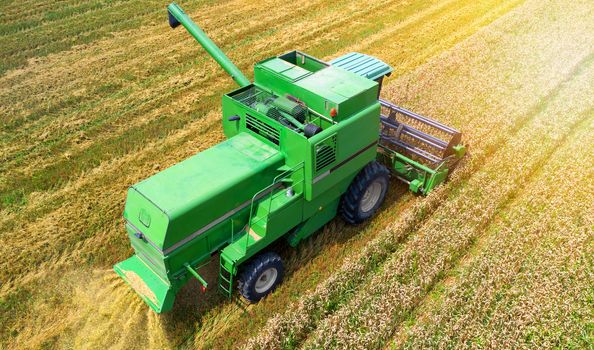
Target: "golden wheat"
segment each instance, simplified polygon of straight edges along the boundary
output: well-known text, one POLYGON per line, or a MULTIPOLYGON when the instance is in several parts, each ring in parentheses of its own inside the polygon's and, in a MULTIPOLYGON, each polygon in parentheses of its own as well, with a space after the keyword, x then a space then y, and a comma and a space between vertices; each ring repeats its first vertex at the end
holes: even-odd
POLYGON ((579 338, 588 331, 582 328, 592 316, 588 303, 589 284, 593 279, 592 248, 594 217, 594 208, 591 199, 594 194, 594 187, 590 180, 594 173, 592 168, 583 168, 593 158, 594 142, 591 136, 594 129, 594 121, 591 116, 571 140, 565 143, 541 169, 534 179, 523 188, 516 199, 497 215, 497 219, 489 225, 484 238, 476 244, 478 249, 463 261, 462 265, 448 281, 434 288, 438 291, 415 318, 417 324, 396 334, 393 347, 417 348, 432 347, 442 348, 470 343, 489 348, 544 348, 585 346, 588 338, 579 338))

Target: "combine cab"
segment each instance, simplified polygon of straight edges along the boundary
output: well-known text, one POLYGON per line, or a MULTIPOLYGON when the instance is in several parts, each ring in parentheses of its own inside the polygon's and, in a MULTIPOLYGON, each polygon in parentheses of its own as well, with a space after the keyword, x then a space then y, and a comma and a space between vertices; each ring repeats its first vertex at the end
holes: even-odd
POLYGON ((258 62, 254 68, 254 82, 250 81, 175 3, 168 6, 170 26, 183 25, 240 87, 222 96, 222 125, 227 140, 130 187, 124 213, 128 235, 135 253, 132 257, 114 266, 115 271, 158 313, 170 310, 180 288, 191 278, 196 278, 204 289, 209 284, 197 271, 219 252, 220 269, 218 289, 230 298, 236 286, 247 301, 256 302, 268 294, 282 281, 284 270, 280 257, 268 249, 271 243, 283 238, 294 247, 340 213, 349 224, 357 224, 372 217, 385 198, 391 173, 416 193, 427 194, 446 179, 449 172, 465 152, 460 133, 449 127, 401 108, 379 98, 383 79, 392 73, 392 68, 376 58, 353 52, 327 63, 297 50, 258 62))

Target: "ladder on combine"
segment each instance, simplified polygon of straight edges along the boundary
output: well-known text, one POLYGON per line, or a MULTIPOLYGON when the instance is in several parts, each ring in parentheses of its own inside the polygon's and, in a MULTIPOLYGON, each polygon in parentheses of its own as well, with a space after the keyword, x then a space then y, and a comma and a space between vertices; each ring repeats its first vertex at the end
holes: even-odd
POLYGON ((218 288, 219 292, 225 296, 231 299, 233 292, 233 285, 234 281, 233 276, 233 264, 231 267, 231 271, 227 266, 221 253, 220 257, 219 272, 219 279, 218 288))
POLYGON ((254 195, 251 201, 248 223, 239 237, 232 237, 232 242, 220 253, 220 265, 218 290, 229 299, 233 293, 234 277, 237 273, 237 266, 252 256, 264 246, 277 238, 268 236, 268 221, 274 215, 276 211, 297 200, 302 196, 302 189, 297 189, 303 182, 304 163, 300 163, 292 168, 284 166, 278 170, 282 172, 277 175, 271 184, 254 195), (302 172, 299 180, 295 181, 296 172, 302 172))

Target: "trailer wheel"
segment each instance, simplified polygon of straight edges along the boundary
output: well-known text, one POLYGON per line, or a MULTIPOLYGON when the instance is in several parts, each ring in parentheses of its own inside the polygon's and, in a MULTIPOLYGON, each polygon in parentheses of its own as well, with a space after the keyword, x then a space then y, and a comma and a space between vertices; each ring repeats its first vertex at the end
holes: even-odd
POLYGON ((372 161, 363 168, 355 178, 343 196, 341 202, 340 211, 345 221, 351 224, 358 224, 373 216, 384 201, 388 186, 389 180, 389 171, 386 167, 375 161, 372 161))
POLYGON ((240 293, 245 299, 251 303, 255 303, 270 293, 281 283, 284 276, 284 269, 281 258, 275 253, 269 252, 257 256, 250 261, 243 269, 238 279, 238 286, 240 293))

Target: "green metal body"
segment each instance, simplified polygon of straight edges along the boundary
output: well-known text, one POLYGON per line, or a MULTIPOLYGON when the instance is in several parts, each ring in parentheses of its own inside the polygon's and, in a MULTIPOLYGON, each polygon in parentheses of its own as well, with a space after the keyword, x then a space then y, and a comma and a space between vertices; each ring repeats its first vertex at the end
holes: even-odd
MULTIPOLYGON (((223 129, 227 140, 130 187, 124 211, 125 226, 136 255, 115 265, 115 269, 157 313, 171 309, 177 291, 193 276, 206 288, 207 283, 196 271, 198 267, 208 262, 212 254, 220 252, 220 274, 219 287, 226 295, 231 295, 234 278, 241 264, 278 239, 284 238, 293 246, 316 231, 336 215, 340 198, 359 171, 378 156, 378 126, 380 122, 379 86, 377 82, 296 51, 255 64, 253 84, 247 79, 177 5, 170 4, 168 10, 200 43, 217 62, 230 74, 240 87, 222 97, 223 129), (314 124, 322 131, 308 138, 303 132, 304 124, 314 124)), ((393 167, 402 177, 411 177, 400 167, 400 162, 415 164, 391 152, 393 167)), ((436 184, 444 172, 425 169, 436 184)))

